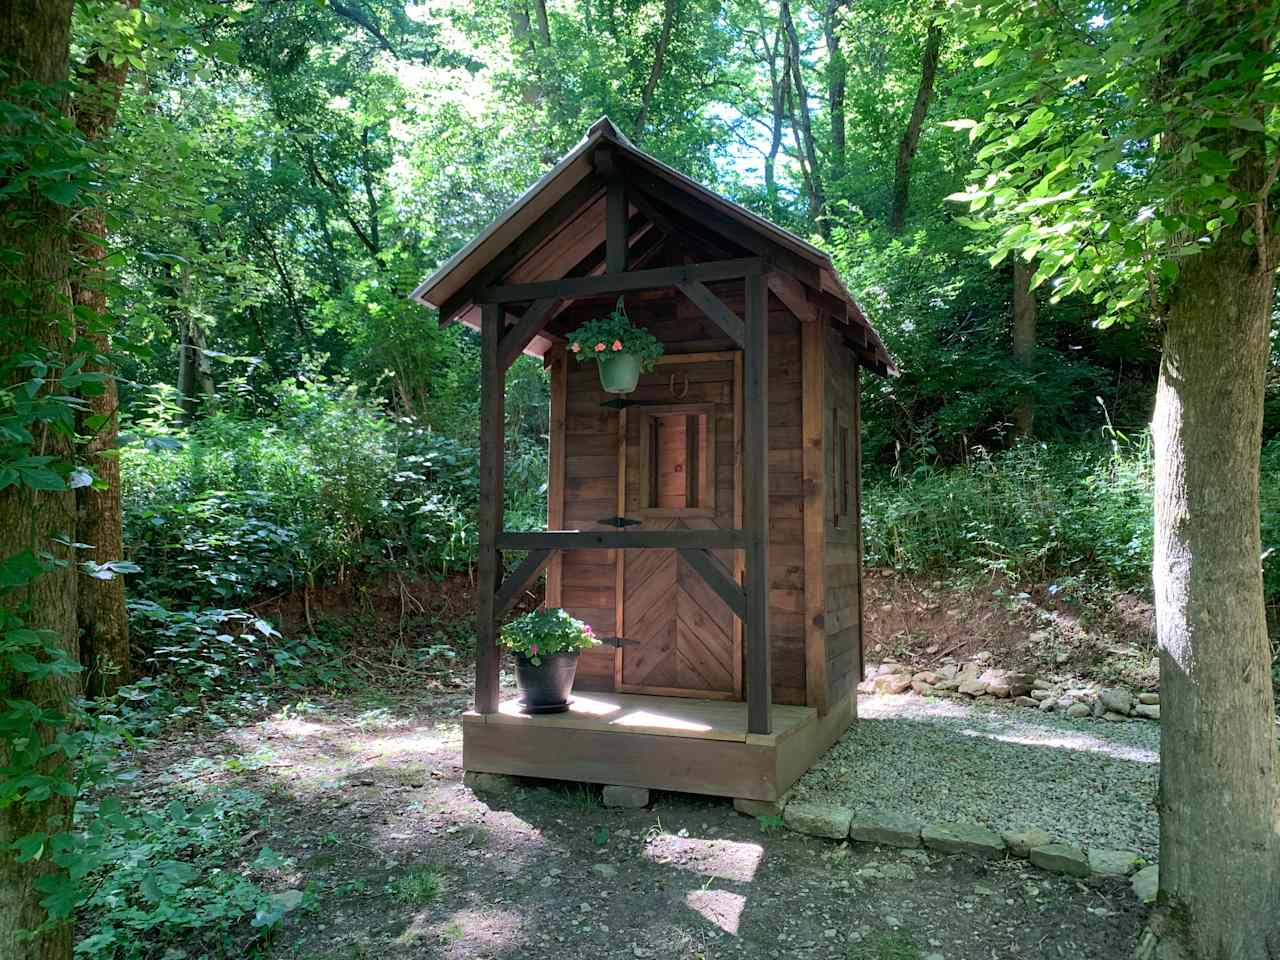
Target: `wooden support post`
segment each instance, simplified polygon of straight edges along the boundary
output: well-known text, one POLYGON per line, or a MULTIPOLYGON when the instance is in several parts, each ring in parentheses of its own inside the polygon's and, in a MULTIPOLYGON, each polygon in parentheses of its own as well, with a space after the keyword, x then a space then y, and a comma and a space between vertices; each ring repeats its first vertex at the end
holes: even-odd
POLYGON ((820 312, 817 316, 801 323, 802 385, 802 439, 804 578, 804 631, 806 704, 825 716, 828 708, 828 681, 825 624, 826 518, 828 513, 826 484, 824 431, 825 393, 827 378, 827 326, 820 312))
MULTIPOLYGON (((565 443, 566 435, 568 354, 563 347, 556 346, 550 354, 550 388, 547 529, 562 529, 564 524, 566 459, 565 443)), ((545 607, 550 608, 562 607, 562 587, 563 553, 555 550, 547 570, 545 592, 545 607)))
POLYGON ((746 649, 746 688, 748 707, 748 732, 755 734, 770 734, 771 672, 768 607, 769 599, 768 394, 768 351, 767 278, 763 274, 745 279, 744 422, 744 510, 746 615, 744 628, 746 649))
POLYGON ((617 274, 625 272, 627 268, 628 248, 628 204, 625 185, 620 176, 616 172, 608 179, 606 194, 606 274, 617 274))
POLYGON ((497 645, 498 621, 496 598, 501 567, 497 538, 503 526, 505 372, 500 363, 500 347, 504 329, 504 309, 497 304, 484 304, 482 308, 481 336, 479 498, 478 524, 479 529, 476 644, 475 710, 480 714, 496 713, 499 705, 499 655, 497 645))

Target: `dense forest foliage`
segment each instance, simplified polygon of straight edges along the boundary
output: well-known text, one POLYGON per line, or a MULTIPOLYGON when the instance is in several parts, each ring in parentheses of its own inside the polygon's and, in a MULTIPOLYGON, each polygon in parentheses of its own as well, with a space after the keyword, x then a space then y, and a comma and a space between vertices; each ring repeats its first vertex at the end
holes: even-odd
MULTIPOLYGON (((902 369, 893 379, 863 378, 867 562, 912 572, 1040 585, 1060 578, 1149 594, 1153 536, 1151 420, 1161 341, 1146 302, 1174 279, 1094 265, 1072 276, 1068 252, 1018 225, 1082 192, 1028 191, 993 172, 996 163, 1066 166, 1092 121, 1054 99, 999 128, 1015 41, 957 9, 922 0, 476 0, 269 0, 76 4, 69 81, 41 91, 4 88, 0 177, 64 212, 80 268, 75 318, 116 372, 6 358, 3 485, 100 493, 113 475, 121 488, 123 551, 79 566, 127 593, 132 669, 120 696, 88 705, 77 738, 58 747, 89 762, 81 831, 63 838, 43 891, 55 921, 87 906, 79 953, 99 958, 168 956, 166 946, 248 922, 265 931, 300 901, 280 902, 237 875, 190 887, 187 861, 217 855, 241 815, 230 796, 203 811, 129 812, 96 801, 92 788, 128 766, 105 749, 209 703, 221 711, 261 707, 278 687, 342 683, 345 629, 312 614, 312 592, 401 578, 442 581, 470 570, 475 539, 478 347, 473 333, 407 301, 408 293, 527 188, 603 114, 657 158, 826 249, 902 369), (81 440, 118 417, 119 441, 89 450, 91 473, 51 472, 58 450, 33 450, 28 425, 53 418, 28 407, 46 380, 91 399, 71 415, 81 440), (253 605, 301 592, 307 627, 286 638, 253 605), (77 97, 74 124, 37 105, 77 97), (7 384, 40 381, 29 396, 7 384)), ((541 363, 522 357, 507 378, 508 526, 541 527, 545 521, 547 386, 541 363)), ((1267 604, 1280 602, 1280 438, 1280 364, 1268 365, 1261 493, 1267 604)), ((1163 243, 1142 199, 1143 160, 1116 156, 1091 201, 1163 243)), ((423 614, 394 656, 431 668, 467 651, 465 630, 423 614)), ((0 803, 70 791, 58 774, 0 789, 0 803)), ((25 588, 41 565, 33 555, 0 569, 0 589, 25 588)), ((1111 47, 1102 12, 1079 28, 1109 63, 1128 55, 1111 47)), ((36 643, 17 609, 4 615, 15 656, 36 643)), ((45 680, 71 667, 17 666, 45 680)), ((1117 243, 1139 261, 1147 248, 1122 235, 1117 243)), ((18 850, 31 861, 48 838, 41 835, 18 850)))

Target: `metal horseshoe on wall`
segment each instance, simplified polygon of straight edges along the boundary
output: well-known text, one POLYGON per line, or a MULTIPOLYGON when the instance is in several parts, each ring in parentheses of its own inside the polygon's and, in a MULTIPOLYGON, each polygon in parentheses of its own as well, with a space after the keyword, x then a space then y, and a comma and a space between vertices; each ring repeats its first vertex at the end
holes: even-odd
POLYGON ((689 389, 689 382, 687 374, 684 377, 683 389, 678 393, 676 389, 676 374, 672 372, 670 380, 670 389, 672 396, 676 399, 682 399, 687 396, 689 389))

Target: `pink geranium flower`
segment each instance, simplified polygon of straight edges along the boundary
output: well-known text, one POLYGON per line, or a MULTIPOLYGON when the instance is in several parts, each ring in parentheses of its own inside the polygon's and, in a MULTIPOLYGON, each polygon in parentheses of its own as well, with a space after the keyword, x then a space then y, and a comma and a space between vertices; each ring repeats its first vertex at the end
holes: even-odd
POLYGON ((602 342, 595 345, 595 352, 602 352, 606 349, 606 345, 602 342))
POLYGON ((615 340, 612 345, 612 349, 615 351, 620 351, 624 348, 620 340, 615 340))
POLYGON ((575 342, 571 345, 572 351, 576 353, 580 352, 581 347, 579 343, 575 342))

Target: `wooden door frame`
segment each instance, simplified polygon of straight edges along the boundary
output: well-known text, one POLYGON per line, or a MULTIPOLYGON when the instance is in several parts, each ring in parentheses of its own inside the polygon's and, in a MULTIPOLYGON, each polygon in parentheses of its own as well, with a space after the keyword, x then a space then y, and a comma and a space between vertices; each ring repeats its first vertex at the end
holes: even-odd
MULTIPOLYGON (((617 550, 616 556, 615 599, 615 623, 620 641, 614 652, 613 675, 614 689, 618 692, 705 699, 743 700, 744 631, 742 618, 732 615, 732 637, 733 691, 702 691, 663 687, 625 684, 623 680, 623 657, 625 638, 625 576, 626 550, 617 550)), ((658 358, 657 365, 677 365, 731 361, 734 456, 734 487, 733 520, 735 529, 741 529, 744 511, 743 496, 743 350, 729 350, 667 355, 658 358)), ((618 435, 618 461, 617 516, 627 516, 627 480, 629 420, 625 406, 620 412, 618 435)), ((744 579, 745 561, 742 550, 734 550, 733 576, 740 585, 744 579)))

